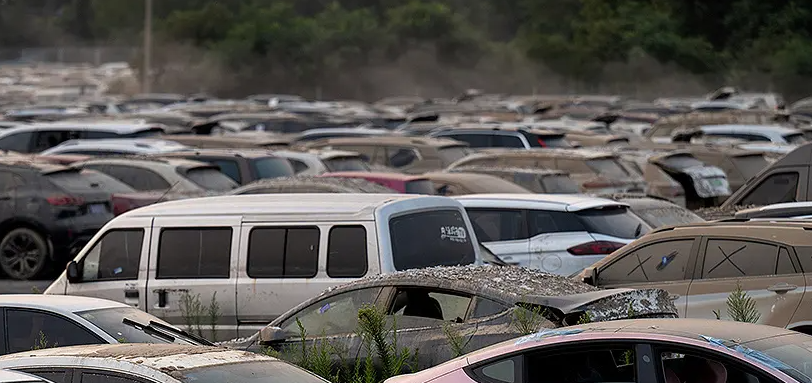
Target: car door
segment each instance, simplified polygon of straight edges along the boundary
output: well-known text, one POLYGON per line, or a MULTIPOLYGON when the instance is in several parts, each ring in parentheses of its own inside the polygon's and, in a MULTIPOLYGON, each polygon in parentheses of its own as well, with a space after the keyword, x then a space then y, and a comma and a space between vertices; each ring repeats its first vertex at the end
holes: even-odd
POLYGON ((87 247, 78 263, 80 274, 80 279, 70 283, 67 292, 71 295, 87 296, 111 300, 124 303, 142 310, 147 310, 146 302, 147 298, 146 290, 150 250, 150 241, 152 234, 152 217, 134 217, 126 220, 126 227, 113 227, 105 231, 103 235, 87 247))
POLYGON ((376 275, 380 273, 378 254, 369 242, 374 240, 375 227, 373 222, 344 222, 309 224, 288 224, 252 223, 246 222, 243 227, 240 247, 245 250, 241 252, 238 264, 237 305, 240 336, 249 336, 292 308, 327 289, 369 275, 376 275))
POLYGON ((685 316, 687 308, 687 298, 696 262, 696 255, 701 242, 699 238, 691 237, 673 237, 648 242, 629 248, 622 253, 614 253, 611 260, 597 270, 597 279, 595 283, 598 287, 605 288, 627 287, 634 288, 660 288, 666 290, 674 301, 681 317, 685 316))
POLYGON ((786 327, 800 304, 804 291, 805 279, 791 249, 781 244, 744 237, 709 236, 702 239, 699 261, 696 268, 694 280, 689 287, 686 317, 693 318, 717 318, 730 319, 728 298, 739 286, 754 302, 760 316, 758 323, 782 327, 786 327))
POLYGON ((530 242, 524 210, 516 209, 465 208, 478 240, 501 259, 510 264, 528 267, 533 263, 530 254, 530 242))
POLYGON ((194 216, 190 217, 158 217, 154 219, 150 253, 148 274, 146 311, 173 324, 213 341, 235 338, 237 333, 236 306, 236 263, 238 258, 241 217, 237 216, 194 216))

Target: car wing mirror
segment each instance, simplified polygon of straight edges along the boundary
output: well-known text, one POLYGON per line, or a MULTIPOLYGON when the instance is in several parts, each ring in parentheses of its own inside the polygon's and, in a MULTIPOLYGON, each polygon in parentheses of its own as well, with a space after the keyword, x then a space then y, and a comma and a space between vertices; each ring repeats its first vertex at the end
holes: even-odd
POLYGON ((276 326, 266 326, 260 330, 259 336, 259 340, 260 344, 267 345, 271 344, 280 343, 287 339, 287 335, 285 331, 281 328, 276 326))
POLYGON ((81 276, 78 265, 76 261, 70 261, 67 266, 66 269, 67 280, 71 283, 76 283, 81 281, 81 276))

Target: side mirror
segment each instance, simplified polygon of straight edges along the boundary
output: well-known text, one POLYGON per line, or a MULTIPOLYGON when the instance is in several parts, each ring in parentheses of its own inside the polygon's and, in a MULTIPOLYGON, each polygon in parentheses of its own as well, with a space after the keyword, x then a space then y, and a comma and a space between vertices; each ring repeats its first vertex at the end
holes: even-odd
POLYGON ((70 261, 66 268, 67 280, 71 283, 81 282, 81 276, 77 262, 73 261, 70 261))
POLYGON ((260 330, 259 337, 259 343, 262 345, 267 345, 279 343, 285 341, 287 338, 286 334, 282 328, 274 326, 266 326, 260 330))
POLYGON ((595 286, 596 285, 597 277, 597 269, 593 267, 589 267, 584 270, 584 271, 582 275, 582 279, 584 283, 595 286))

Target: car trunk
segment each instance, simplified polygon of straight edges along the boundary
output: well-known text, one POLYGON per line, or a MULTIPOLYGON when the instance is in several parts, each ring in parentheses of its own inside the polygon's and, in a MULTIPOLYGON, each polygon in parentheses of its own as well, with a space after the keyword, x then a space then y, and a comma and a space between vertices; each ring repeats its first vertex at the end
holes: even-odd
POLYGON ((44 173, 46 179, 62 192, 47 197, 48 202, 58 210, 58 218, 64 218, 91 215, 97 215, 108 214, 112 212, 111 193, 118 191, 131 191, 131 188, 123 188, 116 183, 111 182, 107 176, 93 171, 82 171, 75 169, 65 169, 57 171, 44 173))
POLYGON ((611 157, 604 157, 587 160, 586 164, 594 172, 590 174, 579 175, 571 174, 575 179, 580 178, 581 186, 585 192, 597 194, 636 193, 641 193, 645 192, 645 183, 641 175, 622 165, 617 158, 611 157))
POLYGON ((729 196, 731 192, 730 186, 726 175, 723 170, 713 166, 709 166, 688 154, 678 154, 667 156, 654 159, 653 162, 664 170, 671 177, 680 182, 686 193, 686 199, 692 202, 701 199, 723 198, 729 196))

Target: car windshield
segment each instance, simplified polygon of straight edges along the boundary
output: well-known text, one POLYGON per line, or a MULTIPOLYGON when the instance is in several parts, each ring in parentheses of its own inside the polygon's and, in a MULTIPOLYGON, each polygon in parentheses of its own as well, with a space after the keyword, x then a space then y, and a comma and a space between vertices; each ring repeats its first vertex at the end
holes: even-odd
POLYGON ((465 146, 449 146, 447 147, 443 147, 439 149, 439 156, 444 166, 450 165, 452 163, 465 157, 471 153, 470 149, 465 146))
POLYGON ((220 364, 203 367, 179 370, 171 374, 180 378, 180 381, 188 383, 224 383, 231 382, 254 383, 326 383, 327 381, 296 366, 277 360, 268 360, 226 364, 220 364))
POLYGON ((354 157, 337 157, 323 160, 324 164, 330 172, 357 171, 370 171, 368 164, 364 162, 361 158, 352 156, 354 157))
POLYGON ((432 195, 436 194, 436 193, 432 180, 415 180, 413 181, 407 181, 405 184, 405 193, 410 194, 421 194, 432 195))
POLYGON ((580 218, 587 230, 592 233, 601 234, 623 239, 636 239, 648 232, 650 228, 642 219, 631 213, 627 207, 614 205, 601 208, 589 209, 575 212, 580 218))
POLYGON ((107 175, 91 170, 71 171, 61 171, 47 174, 47 179, 64 191, 72 193, 100 192, 111 193, 136 193, 135 189, 107 175))
POLYGON ((459 210, 437 210, 403 215, 390 219, 389 224, 392 247, 392 256, 396 270, 404 270, 434 266, 446 266, 471 264, 475 262, 475 252, 468 226, 459 210))
POLYGON ((741 172, 744 179, 750 179, 756 175, 764 168, 769 165, 769 163, 762 154, 752 154, 754 155, 739 156, 732 159, 736 165, 736 168, 741 172))
POLYGON ((238 187, 238 184, 232 179, 218 170, 217 168, 208 167, 190 168, 185 175, 189 180, 207 190, 216 191, 228 191, 238 187))
POLYGON ((706 221, 689 210, 674 206, 664 206, 662 207, 632 208, 633 213, 637 215, 653 228, 696 223, 706 221))
POLYGON ((287 159, 278 157, 266 157, 257 159, 251 162, 254 171, 256 175, 257 179, 262 179, 284 177, 289 177, 294 175, 295 173, 290 163, 287 159))
POLYGON ((553 175, 549 176, 541 177, 540 183, 545 193, 560 194, 566 194, 579 193, 581 188, 567 175, 553 175))
POLYGON ((614 158, 602 158, 600 159, 587 160, 587 165, 598 174, 610 178, 628 178, 629 174, 614 158))
POLYGON ((149 325, 150 321, 166 324, 166 323, 152 315, 132 307, 118 307, 77 312, 76 314, 90 322, 121 343, 170 343, 190 345, 197 345, 199 343, 191 339, 186 338, 179 334, 172 334, 174 342, 164 337, 146 332, 142 329, 124 323, 125 318, 144 325, 149 325))
POLYGON ((790 144, 798 145, 807 142, 806 138, 805 138, 804 134, 799 132, 800 133, 794 133, 785 135, 784 138, 787 143, 790 144))

